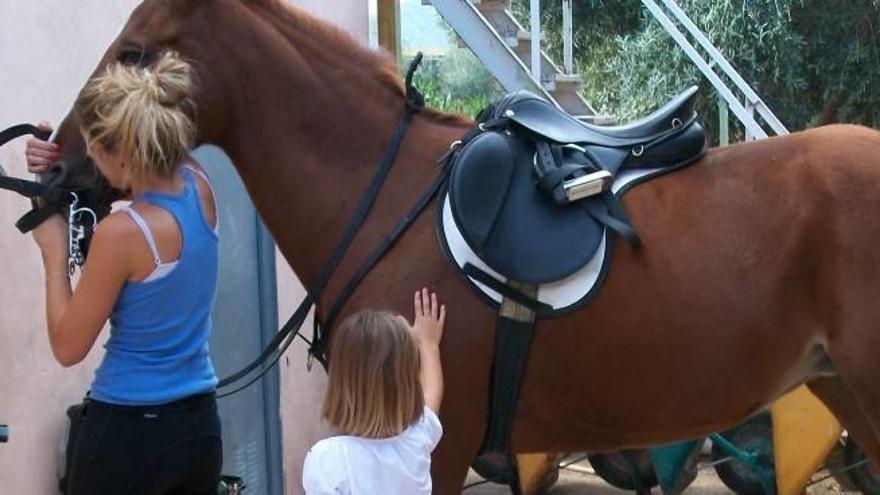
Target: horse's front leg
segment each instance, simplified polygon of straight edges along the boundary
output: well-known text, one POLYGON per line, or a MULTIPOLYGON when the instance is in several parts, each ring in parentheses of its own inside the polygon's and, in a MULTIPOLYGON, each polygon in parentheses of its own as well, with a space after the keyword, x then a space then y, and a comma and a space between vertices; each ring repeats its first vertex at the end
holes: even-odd
POLYGON ((470 465, 477 454, 482 441, 485 429, 485 423, 479 419, 485 416, 487 400, 479 397, 476 403, 467 403, 461 399, 467 394, 448 394, 441 409, 441 419, 444 429, 443 438, 432 456, 433 493, 437 495, 451 495, 461 493, 470 465), (482 414, 473 414, 476 409, 485 412, 482 414))
POLYGON ((433 493, 440 495, 460 494, 470 465, 476 457, 485 433, 489 399, 488 389, 491 370, 493 338, 493 312, 461 288, 450 286, 450 291, 438 286, 438 292, 447 304, 448 319, 441 348, 441 354, 445 384, 445 391, 440 413, 444 431, 442 439, 432 456, 433 493))

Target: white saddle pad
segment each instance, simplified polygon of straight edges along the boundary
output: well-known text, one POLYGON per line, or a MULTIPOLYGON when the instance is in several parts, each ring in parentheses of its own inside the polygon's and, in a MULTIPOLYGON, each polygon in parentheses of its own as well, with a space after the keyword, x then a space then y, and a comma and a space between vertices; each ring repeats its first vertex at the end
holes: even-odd
MULTIPOLYGON (((611 247, 610 236, 614 234, 606 228, 596 253, 591 260, 578 271, 559 281, 539 286, 537 299, 553 308, 551 315, 558 315, 581 307, 590 301, 601 286, 607 267, 608 254, 611 247)), ((442 205, 439 222, 440 241, 448 259, 461 272, 466 263, 470 263, 489 274, 501 282, 506 282, 506 278, 493 270, 467 245, 453 217, 448 194, 444 194, 441 199, 442 205)), ((666 169, 637 169, 624 171, 618 174, 612 186, 612 191, 619 198, 633 186, 650 178, 670 171, 666 169)), ((503 299, 501 294, 470 277, 465 277, 470 286, 495 305, 499 305, 503 299)))

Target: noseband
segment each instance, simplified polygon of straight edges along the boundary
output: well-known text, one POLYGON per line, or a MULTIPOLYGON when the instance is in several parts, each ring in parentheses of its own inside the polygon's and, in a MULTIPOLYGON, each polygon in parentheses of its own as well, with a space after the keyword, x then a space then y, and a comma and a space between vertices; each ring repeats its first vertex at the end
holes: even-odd
MULTIPOLYGON (((90 240, 98 219, 93 209, 80 205, 80 196, 88 189, 71 187, 67 184, 68 174, 68 166, 61 162, 44 175, 45 182, 32 181, 9 177, 0 166, 0 188, 16 192, 31 199, 32 209, 20 218, 15 224, 21 233, 26 233, 37 227, 53 214, 67 211, 69 241, 68 245, 69 267, 72 274, 76 267, 84 265, 90 240)), ((50 133, 29 124, 20 124, 6 129, 0 132, 0 147, 16 138, 29 135, 45 140, 49 138, 50 133)))

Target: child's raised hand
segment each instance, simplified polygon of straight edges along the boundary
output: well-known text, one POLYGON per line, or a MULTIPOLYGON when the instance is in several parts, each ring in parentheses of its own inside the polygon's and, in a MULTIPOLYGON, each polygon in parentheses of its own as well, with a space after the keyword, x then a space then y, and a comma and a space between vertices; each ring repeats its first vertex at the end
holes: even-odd
POLYGON ((414 297, 414 312, 415 316, 412 328, 415 338, 419 344, 438 345, 442 338, 443 329, 445 321, 445 305, 440 305, 435 293, 429 293, 428 288, 424 288, 415 292, 414 297))

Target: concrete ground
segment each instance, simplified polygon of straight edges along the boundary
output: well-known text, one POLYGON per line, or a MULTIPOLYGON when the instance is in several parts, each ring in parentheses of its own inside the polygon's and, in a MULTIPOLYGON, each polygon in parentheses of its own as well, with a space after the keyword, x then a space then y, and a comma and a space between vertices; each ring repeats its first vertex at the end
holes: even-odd
MULTIPOLYGON (((561 470, 559 474, 559 479, 547 495, 618 495, 635 493, 618 489, 608 484, 595 474, 586 460, 581 460, 561 470)), ((713 469, 709 468, 700 469, 698 477, 690 487, 684 491, 685 495, 727 495, 734 493, 722 483, 713 469)), ((472 470, 468 475, 462 495, 507 495, 511 493, 510 489, 505 486, 492 483, 480 483, 483 479, 472 470)), ((832 478, 809 487, 806 491, 806 495, 818 495, 848 493, 859 493, 843 491, 832 478)), ((563 465, 581 456, 574 456, 562 461, 563 465)), ((825 473, 820 472, 815 475, 814 480, 824 477, 825 473)), ((661 495, 659 488, 655 488, 651 495, 661 495)))

